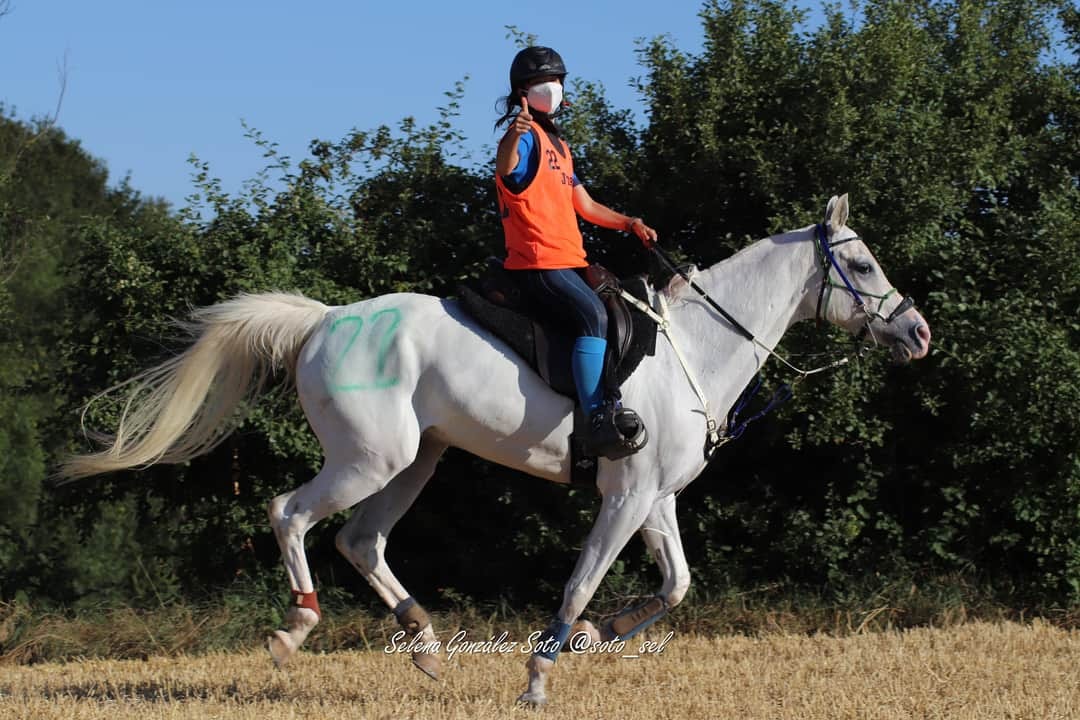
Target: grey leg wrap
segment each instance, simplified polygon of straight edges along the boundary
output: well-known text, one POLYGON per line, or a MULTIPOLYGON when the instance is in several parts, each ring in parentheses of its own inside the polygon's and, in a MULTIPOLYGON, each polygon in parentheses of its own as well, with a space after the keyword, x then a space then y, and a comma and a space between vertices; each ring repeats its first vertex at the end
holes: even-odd
POLYGON ((430 622, 430 618, 426 611, 419 605, 413 597, 409 597, 398 605, 393 611, 400 625, 411 637, 415 636, 423 630, 430 622))
POLYGON ((670 609, 665 599, 659 595, 652 598, 641 605, 625 612, 613 619, 607 626, 604 633, 605 639, 612 638, 622 640, 628 639, 647 627, 664 615, 670 609))
MULTIPOLYGON (((394 609, 394 613, 399 623, 410 639, 419 637, 422 632, 431 622, 430 617, 411 595, 394 609)), ((414 665, 432 679, 438 680, 441 670, 441 660, 437 650, 417 649, 412 652, 412 660, 414 665)))

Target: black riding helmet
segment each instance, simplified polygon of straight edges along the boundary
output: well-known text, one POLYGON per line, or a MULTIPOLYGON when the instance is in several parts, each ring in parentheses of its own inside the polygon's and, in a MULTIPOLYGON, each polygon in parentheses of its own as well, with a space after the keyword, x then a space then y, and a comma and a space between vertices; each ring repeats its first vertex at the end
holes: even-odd
POLYGON ((548 47, 538 46, 531 46, 522 50, 515 56, 510 69, 510 79, 511 87, 515 90, 523 90, 528 81, 541 77, 554 75, 561 79, 565 77, 567 73, 564 63, 560 55, 554 50, 548 47))

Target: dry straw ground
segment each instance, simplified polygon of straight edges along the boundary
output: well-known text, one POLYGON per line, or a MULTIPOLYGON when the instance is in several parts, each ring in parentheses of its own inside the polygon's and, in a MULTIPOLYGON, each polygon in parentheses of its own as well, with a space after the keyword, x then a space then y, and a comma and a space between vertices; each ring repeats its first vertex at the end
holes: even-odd
MULTIPOLYGON (((619 655, 561 655, 552 686, 552 704, 538 713, 513 706, 524 684, 523 655, 515 653, 460 653, 448 664, 443 682, 431 682, 410 667, 407 657, 374 651, 303 655, 285 672, 274 670, 263 651, 114 661, 104 660, 0 666, 0 718, 45 720, 185 718, 276 719, 291 718, 536 718, 681 718, 795 718, 806 720, 825 718, 1080 718, 1080 633, 1036 623, 973 623, 951 628, 866 633, 845 637, 772 634, 705 638, 675 635, 662 651, 627 660, 619 655)), ((660 640, 667 631, 654 630, 649 639, 660 640)), ((637 650, 634 642, 622 654, 637 650)))

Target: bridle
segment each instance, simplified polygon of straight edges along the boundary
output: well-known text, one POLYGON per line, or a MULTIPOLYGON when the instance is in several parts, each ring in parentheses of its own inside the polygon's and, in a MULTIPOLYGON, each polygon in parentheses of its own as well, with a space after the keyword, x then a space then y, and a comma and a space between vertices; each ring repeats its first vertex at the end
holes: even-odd
POLYGON ((881 310, 887 300, 899 292, 894 286, 882 295, 857 290, 838 262, 833 251, 834 247, 853 241, 862 239, 858 235, 829 242, 825 224, 818 223, 815 227, 816 240, 815 248, 823 270, 823 277, 819 293, 815 317, 818 324, 823 324, 826 311, 834 289, 847 290, 855 303, 856 311, 865 315, 865 323, 856 340, 860 340, 871 331, 871 323, 876 319, 882 320, 885 324, 889 324, 914 306, 914 299, 907 295, 887 317, 881 314, 881 310), (872 309, 868 307, 864 298, 878 299, 877 307, 872 309), (833 269, 838 274, 843 284, 836 284, 831 277, 833 269))
POLYGON ((808 377, 847 364, 852 357, 860 357, 864 350, 861 341, 868 333, 872 333, 871 325, 876 318, 888 324, 914 306, 912 297, 907 297, 886 317, 880 313, 887 299, 899 292, 895 287, 880 295, 857 290, 839 265, 832 250, 835 246, 861 239, 858 235, 829 243, 824 223, 815 227, 815 249, 824 273, 817 304, 816 319, 821 324, 833 289, 843 289, 849 292, 855 303, 857 311, 866 317, 865 323, 856 340, 857 349, 848 355, 820 367, 809 370, 800 369, 760 341, 756 336, 725 310, 656 244, 650 245, 650 249, 667 269, 681 277, 712 309, 716 311, 750 342, 758 346, 797 374, 795 381, 790 385, 786 383, 776 392, 766 408, 753 417, 742 422, 732 434, 731 429, 735 416, 748 400, 745 394, 740 397, 728 420, 727 436, 721 436, 721 426, 710 410, 706 396, 696 379, 672 334, 663 293, 657 293, 660 313, 623 290, 621 296, 654 320, 668 339, 695 393, 701 403, 706 422, 706 439, 703 455, 707 461, 719 446, 740 435, 748 423, 759 418, 778 404, 791 397, 794 385, 808 377), (867 307, 864 297, 878 299, 877 307, 871 310, 867 307), (831 279, 831 273, 834 268, 844 284, 836 284, 831 279))

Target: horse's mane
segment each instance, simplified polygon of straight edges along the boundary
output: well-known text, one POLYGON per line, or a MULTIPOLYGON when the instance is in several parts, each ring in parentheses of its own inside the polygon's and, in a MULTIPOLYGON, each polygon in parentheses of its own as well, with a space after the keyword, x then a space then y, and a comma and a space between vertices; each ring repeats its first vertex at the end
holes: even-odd
MULTIPOLYGON (((680 274, 677 273, 672 275, 667 284, 661 291, 664 293, 669 301, 676 301, 684 299, 691 293, 691 289, 688 283, 680 274)), ((684 270, 691 281, 701 271, 695 263, 684 270)))
MULTIPOLYGON (((710 266, 707 270, 711 271, 721 268, 740 256, 766 241, 781 243, 801 242, 808 227, 763 238, 751 239, 748 243, 731 255, 710 266)), ((686 280, 678 274, 674 274, 662 290, 669 301, 682 301, 694 294, 686 280)), ((696 275, 703 271, 695 264, 685 268, 688 277, 693 281, 696 275)))

